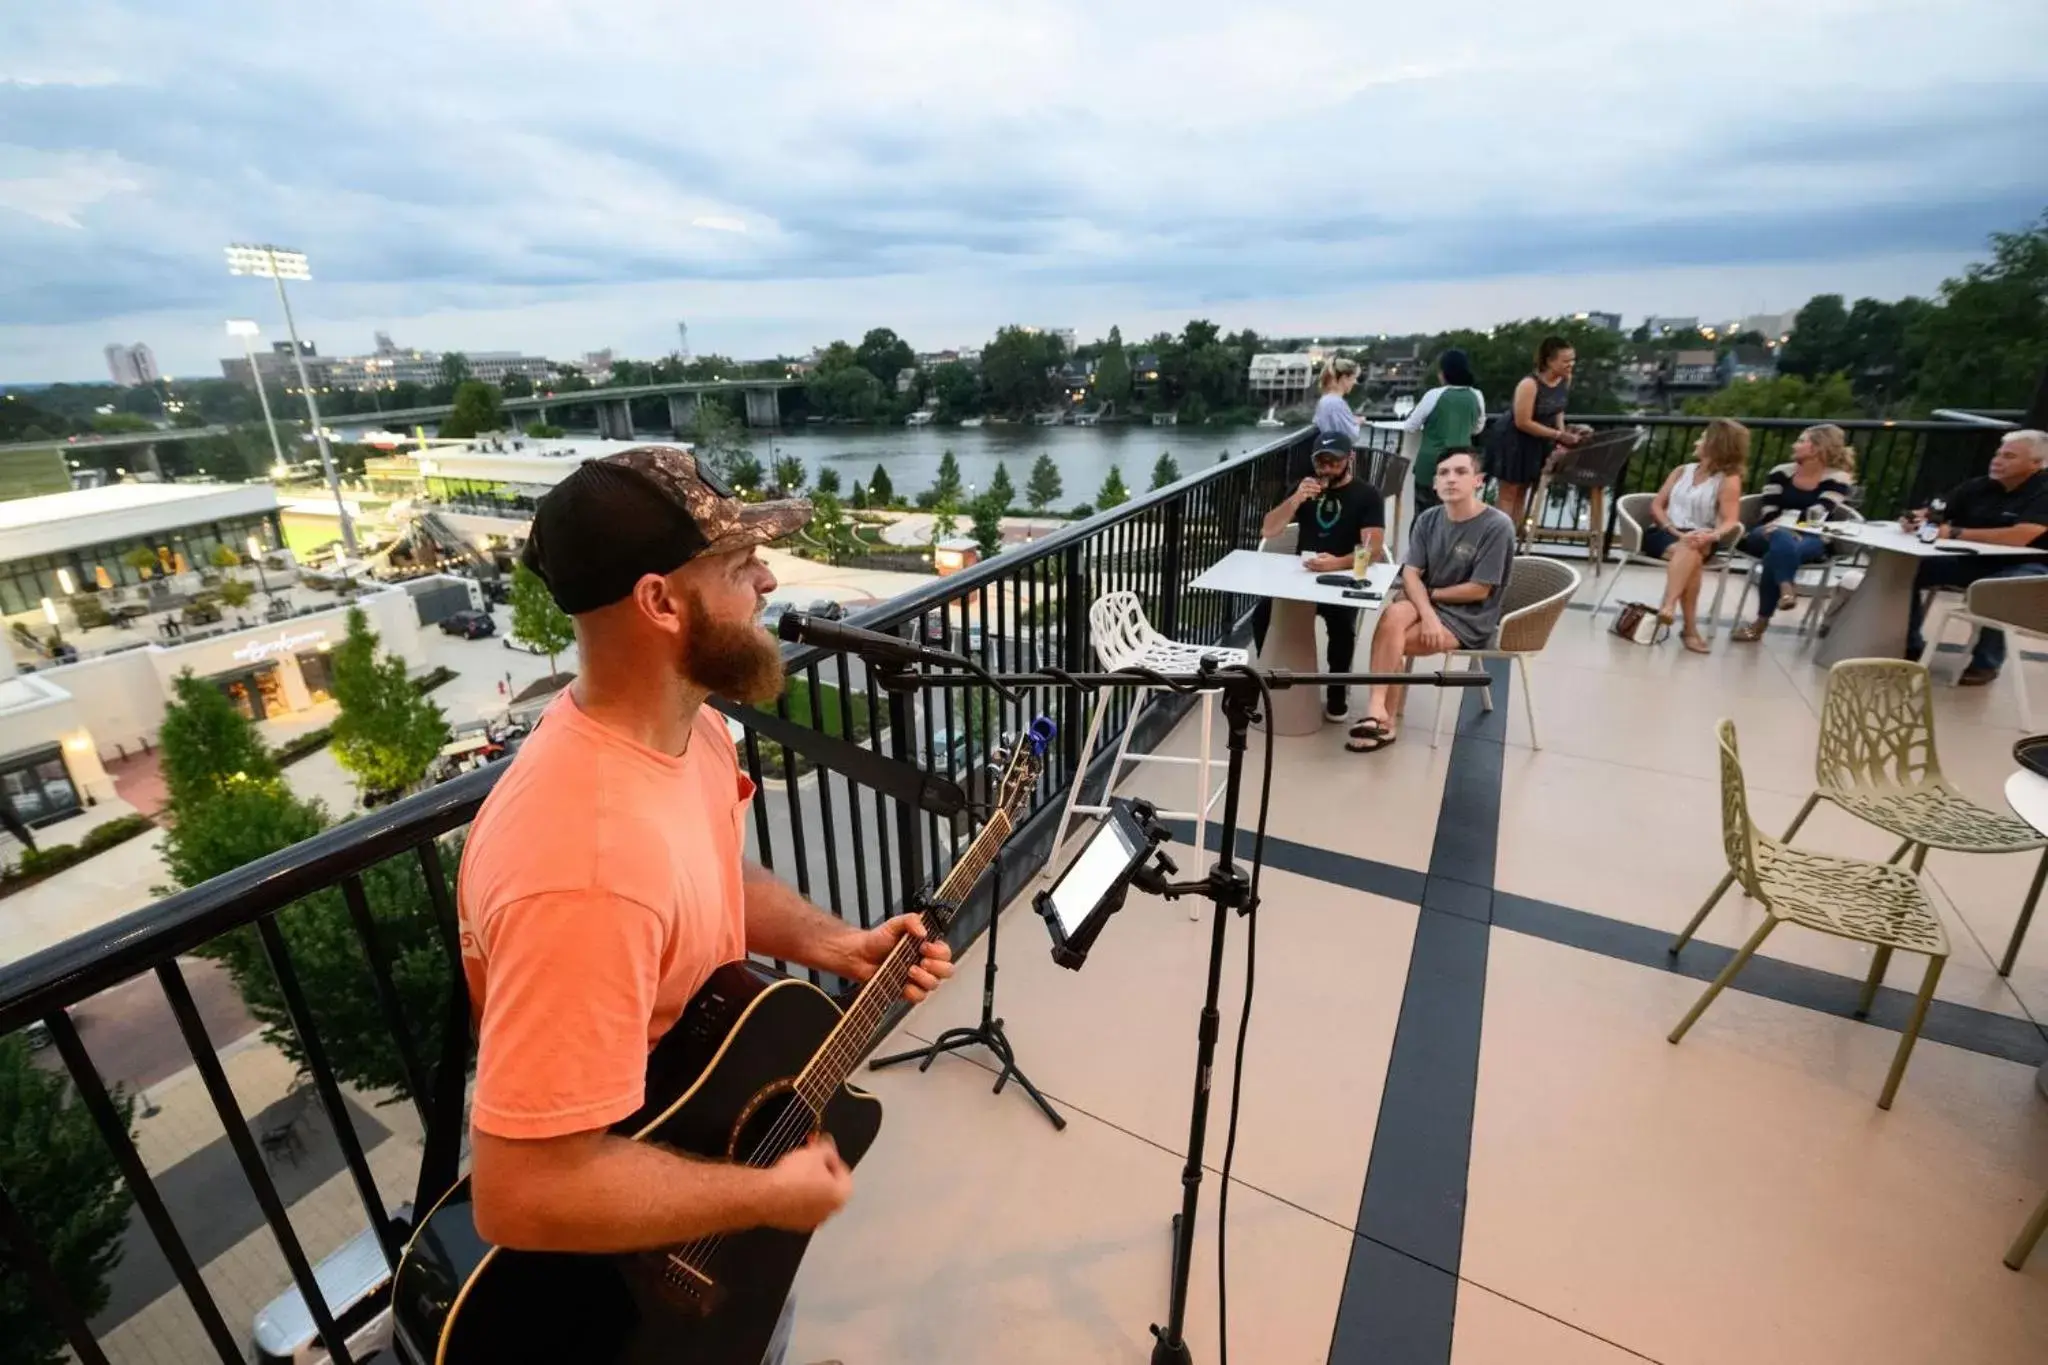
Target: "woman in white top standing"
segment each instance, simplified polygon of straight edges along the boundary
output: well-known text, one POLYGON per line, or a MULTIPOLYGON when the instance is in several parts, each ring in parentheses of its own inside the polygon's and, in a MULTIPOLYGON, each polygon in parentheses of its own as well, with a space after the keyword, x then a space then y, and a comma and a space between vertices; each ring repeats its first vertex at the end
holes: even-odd
POLYGON ((1711 421, 1695 447, 1695 461, 1682 465, 1667 477, 1650 506, 1650 524, 1644 527, 1642 553, 1668 561, 1666 587, 1658 618, 1668 626, 1682 609, 1684 620, 1681 640, 1691 652, 1707 653, 1710 647, 1697 630, 1697 604, 1706 561, 1723 538, 1740 527, 1739 504, 1749 451, 1749 433, 1741 424, 1723 417, 1711 421))
POLYGON ((1352 445, 1356 446, 1360 423, 1348 403, 1348 396, 1357 382, 1359 371, 1358 361, 1340 356, 1326 363, 1320 375, 1321 394, 1315 407, 1312 420, 1319 435, 1333 434, 1344 436, 1352 445))

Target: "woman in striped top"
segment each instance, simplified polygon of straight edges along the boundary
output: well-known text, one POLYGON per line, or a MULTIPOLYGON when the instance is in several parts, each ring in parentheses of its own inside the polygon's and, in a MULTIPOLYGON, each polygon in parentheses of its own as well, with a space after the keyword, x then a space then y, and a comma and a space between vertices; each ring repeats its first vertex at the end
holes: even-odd
POLYGON ((1804 430, 1793 447, 1793 460, 1773 468, 1765 480, 1757 526, 1741 542, 1742 551, 1760 560, 1758 618, 1732 631, 1733 640, 1752 643, 1762 637, 1774 612, 1789 608, 1796 600, 1795 579, 1801 565, 1819 561, 1827 553, 1823 539, 1812 531, 1797 529, 1790 523, 1802 520, 1817 524, 1850 498, 1853 488, 1855 457, 1840 426, 1823 424, 1804 430))

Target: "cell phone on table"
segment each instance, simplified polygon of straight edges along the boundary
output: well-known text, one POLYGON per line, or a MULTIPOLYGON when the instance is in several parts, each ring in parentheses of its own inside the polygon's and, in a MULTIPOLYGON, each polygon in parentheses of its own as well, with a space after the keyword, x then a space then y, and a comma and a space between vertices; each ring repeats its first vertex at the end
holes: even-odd
POLYGON ((1958 544, 1951 542, 1936 542, 1933 548, 1940 552, 1956 554, 1977 554, 1976 548, 1966 544, 1958 544))
POLYGON ((1385 596, 1382 592, 1368 588, 1346 588, 1341 595, 1349 599, 1359 599, 1369 601, 1382 601, 1385 596))

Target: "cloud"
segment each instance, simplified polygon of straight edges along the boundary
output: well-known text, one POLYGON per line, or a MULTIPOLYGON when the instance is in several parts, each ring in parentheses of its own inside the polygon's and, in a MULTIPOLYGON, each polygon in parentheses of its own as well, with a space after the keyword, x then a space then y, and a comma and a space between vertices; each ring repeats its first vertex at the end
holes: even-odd
POLYGON ((1628 0, 1587 0, 1564 15, 1505 0, 1331 22, 1186 0, 1166 27, 1147 11, 1058 0, 1000 11, 937 0, 783 4, 772 43, 745 7, 704 8, 683 25, 654 0, 590 7, 540 0, 253 10, 208 0, 172 7, 82 0, 13 20, 0 57, 0 259, 32 265, 0 273, 0 376, 31 378, 94 373, 100 333, 147 336, 176 373, 212 369, 220 317, 257 306, 219 264, 223 242, 260 237, 305 249, 317 278, 295 295, 329 351, 360 349, 377 326, 422 346, 520 344, 569 356, 597 346, 664 347, 676 317, 726 319, 721 349, 795 349, 920 315, 962 342, 1013 319, 1077 323, 1107 300, 1168 314, 1218 302, 1266 311, 1226 319, 1270 331, 1335 301, 1397 300, 1408 314, 1352 317, 1355 329, 1403 328, 1455 298, 1470 324, 1496 321, 1486 282, 1529 279, 1730 280, 1724 311, 1793 306, 1866 260, 1895 262, 1897 288, 1925 292, 1991 232, 2029 221, 2047 201, 2048 78, 2031 58, 2048 38, 2048 8, 1962 0, 1937 12, 1899 0, 1808 0, 1794 12, 1757 0, 1668 13, 1628 0), (1768 278, 1787 294, 1760 300, 1737 281, 1768 278))

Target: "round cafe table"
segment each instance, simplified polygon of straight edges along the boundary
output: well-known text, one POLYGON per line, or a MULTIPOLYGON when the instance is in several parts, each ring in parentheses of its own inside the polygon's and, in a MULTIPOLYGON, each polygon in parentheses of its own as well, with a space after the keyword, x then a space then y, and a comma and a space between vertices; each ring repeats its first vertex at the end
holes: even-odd
MULTIPOLYGON (((2019 769, 2009 777, 2005 787, 2005 795, 2010 807, 2019 818, 2043 834, 2048 834, 2048 780, 2026 769, 2019 769)), ((2037 1084, 2044 1096, 2048 1096, 2048 1063, 2044 1063, 2037 1078, 2037 1084)))

